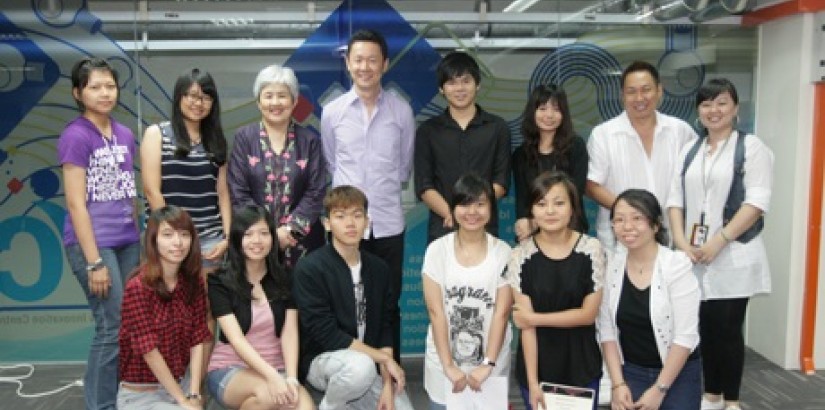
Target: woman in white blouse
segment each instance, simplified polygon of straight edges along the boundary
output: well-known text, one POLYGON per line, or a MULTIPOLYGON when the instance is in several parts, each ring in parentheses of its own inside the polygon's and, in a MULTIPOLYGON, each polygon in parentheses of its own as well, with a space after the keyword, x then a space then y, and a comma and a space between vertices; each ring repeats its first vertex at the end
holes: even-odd
POLYGON ((680 176, 673 181, 667 205, 676 248, 685 251, 694 263, 694 270, 700 282, 703 296, 700 312, 700 329, 705 387, 701 409, 739 409, 739 392, 744 362, 744 340, 742 330, 748 299, 755 294, 771 292, 770 273, 765 249, 760 235, 762 214, 767 211, 771 195, 773 154, 756 136, 740 132, 735 129, 738 112, 738 97, 734 85, 726 79, 713 79, 701 88, 697 95, 698 116, 705 130, 705 136, 693 147, 685 147, 678 164, 680 176))
POLYGON ((616 238, 625 248, 610 255, 598 321, 598 333, 610 377, 613 382, 611 410, 644 409, 695 410, 699 408, 701 393, 701 362, 696 347, 699 343, 698 320, 700 293, 690 260, 683 252, 671 250, 662 245, 667 242, 661 209, 655 196, 646 190, 633 189, 622 192, 617 198, 610 212, 610 217, 616 238))

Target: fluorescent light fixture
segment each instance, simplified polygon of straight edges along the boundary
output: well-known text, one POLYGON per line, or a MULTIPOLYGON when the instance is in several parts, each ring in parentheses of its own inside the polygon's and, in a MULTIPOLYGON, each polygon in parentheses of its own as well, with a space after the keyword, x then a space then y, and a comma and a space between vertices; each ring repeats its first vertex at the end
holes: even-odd
POLYGON ((515 0, 502 10, 505 13, 512 12, 519 13, 524 12, 540 0, 515 0))

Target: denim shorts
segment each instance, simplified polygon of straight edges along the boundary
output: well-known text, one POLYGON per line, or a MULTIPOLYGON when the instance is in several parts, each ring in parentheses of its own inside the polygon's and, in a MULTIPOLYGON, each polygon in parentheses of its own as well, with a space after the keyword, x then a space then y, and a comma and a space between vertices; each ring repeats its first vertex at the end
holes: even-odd
POLYGON ((219 402, 223 407, 227 407, 224 401, 224 395, 226 387, 233 376, 239 371, 244 369, 246 367, 235 365, 212 370, 207 373, 206 380, 207 387, 213 398, 219 402))
MULTIPOLYGON (((209 371, 206 376, 206 382, 207 388, 214 399, 223 407, 228 408, 224 400, 225 389, 230 381, 238 371, 246 369, 246 366, 236 365, 229 366, 209 371)), ((277 369, 278 373, 285 378, 287 373, 282 369, 277 369)))

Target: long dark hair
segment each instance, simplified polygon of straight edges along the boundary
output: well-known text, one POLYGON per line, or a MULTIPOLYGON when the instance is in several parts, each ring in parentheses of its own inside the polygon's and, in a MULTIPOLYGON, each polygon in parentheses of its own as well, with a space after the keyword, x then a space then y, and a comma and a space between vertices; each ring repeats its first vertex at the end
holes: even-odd
POLYGON ((617 196, 610 210, 610 219, 613 220, 615 208, 619 201, 625 201, 626 203, 645 217, 650 227, 657 230, 654 237, 659 244, 666 246, 668 245, 668 233, 664 226, 664 222, 662 210, 656 197, 649 191, 642 189, 628 189, 617 196))
POLYGON ((262 220, 267 224, 272 240, 272 247, 265 259, 266 274, 274 279, 276 286, 274 299, 281 300, 288 299, 291 287, 290 279, 278 261, 278 241, 276 233, 276 226, 272 216, 265 208, 255 205, 243 207, 233 212, 231 226, 228 240, 229 244, 227 251, 227 260, 225 265, 218 274, 229 276, 229 284, 238 294, 252 301, 251 287, 246 276, 246 257, 243 250, 243 239, 246 232, 251 226, 262 220))
POLYGON ((185 290, 187 297, 187 303, 191 304, 198 293, 199 289, 203 289, 201 278, 202 263, 200 246, 197 232, 190 216, 184 209, 171 205, 154 210, 149 216, 145 233, 145 260, 142 266, 133 272, 132 276, 143 270, 142 282, 148 287, 154 290, 160 299, 164 301, 171 300, 172 296, 164 282, 160 256, 157 245, 157 239, 161 223, 165 222, 176 230, 187 231, 191 237, 190 248, 187 255, 182 262, 178 270, 178 279, 185 290))
POLYGON ((566 91, 554 84, 538 85, 533 89, 525 106, 523 114, 522 129, 523 143, 527 160, 530 167, 538 168, 540 132, 536 124, 535 111, 541 106, 548 103, 555 105, 562 114, 562 119, 553 139, 553 155, 557 158, 557 162, 561 168, 566 168, 569 164, 567 153, 572 146, 575 135, 567 99, 566 91))
POLYGON ((172 115, 170 122, 176 137, 175 146, 176 144, 175 157, 187 157, 191 149, 189 136, 185 126, 181 105, 181 101, 193 84, 197 83, 204 94, 209 95, 213 100, 209 113, 200 123, 201 140, 205 151, 212 161, 221 166, 226 162, 227 150, 227 143, 223 131, 220 119, 220 103, 215 82, 210 74, 197 68, 192 68, 179 76, 174 86, 172 115))

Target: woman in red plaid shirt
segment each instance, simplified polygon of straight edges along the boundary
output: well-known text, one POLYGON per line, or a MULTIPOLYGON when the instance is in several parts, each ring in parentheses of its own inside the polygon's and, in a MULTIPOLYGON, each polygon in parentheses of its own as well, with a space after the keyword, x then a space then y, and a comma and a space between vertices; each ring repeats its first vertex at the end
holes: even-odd
POLYGON ((201 274, 201 256, 197 233, 190 217, 184 210, 174 206, 166 206, 155 211, 150 215, 145 235, 145 262, 137 269, 128 282, 124 291, 121 327, 119 337, 121 382, 117 400, 118 409, 202 409, 200 390, 203 360, 203 343, 210 340, 212 336, 207 326, 207 298, 201 274), (188 380, 182 381, 190 363, 191 367, 188 380))

